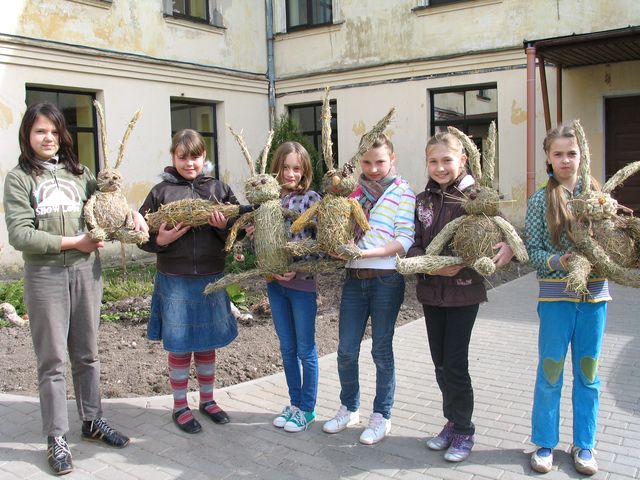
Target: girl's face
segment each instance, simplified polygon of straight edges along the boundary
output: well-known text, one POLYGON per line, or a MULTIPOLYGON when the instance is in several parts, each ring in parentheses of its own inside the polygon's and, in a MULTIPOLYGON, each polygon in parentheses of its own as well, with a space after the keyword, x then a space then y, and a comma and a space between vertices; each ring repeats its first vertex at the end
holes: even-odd
POLYGON ((43 160, 49 160, 59 151, 59 136, 58 131, 53 122, 43 115, 38 115, 30 131, 30 145, 36 155, 43 160))
POLYGON ((546 160, 547 164, 551 166, 555 178, 562 184, 568 186, 574 186, 577 179, 580 160, 580 152, 576 138, 569 138, 561 137, 554 140, 549 146, 546 160))
POLYGON ((429 147, 426 153, 427 168, 429 177, 435 181, 444 189, 453 183, 464 170, 467 158, 466 154, 452 149, 445 144, 438 143, 429 147))
POLYGON ((368 150, 360 159, 360 164, 363 174, 368 180, 377 181, 381 180, 389 175, 395 163, 396 158, 395 153, 390 153, 389 148, 385 145, 368 150))
POLYGON ((281 188, 285 190, 292 191, 297 188, 303 175, 303 167, 298 155, 296 152, 290 152, 285 158, 280 171, 280 178, 282 183, 281 188))
POLYGON ((179 145, 175 150, 173 156, 173 165, 181 176, 187 180, 194 180, 197 176, 201 174, 204 166, 204 160, 206 156, 206 151, 204 151, 202 155, 195 157, 187 153, 182 145, 179 145))

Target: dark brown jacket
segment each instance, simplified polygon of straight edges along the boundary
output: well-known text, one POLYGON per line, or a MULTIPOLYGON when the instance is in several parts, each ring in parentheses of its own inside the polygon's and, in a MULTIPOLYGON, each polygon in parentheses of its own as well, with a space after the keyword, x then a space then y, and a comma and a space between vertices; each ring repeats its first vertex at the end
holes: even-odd
MULTIPOLYGON (((157 269, 163 273, 181 275, 201 275, 221 272, 224 268, 226 255, 223 249, 228 233, 228 229, 223 230, 212 227, 207 224, 200 227, 191 228, 186 234, 165 247, 160 247, 156 242, 157 234, 150 234, 149 242, 141 246, 143 250, 157 254, 157 269)), ((148 212, 156 212, 160 206, 174 201, 191 198, 199 198, 211 200, 215 199, 221 203, 239 204, 237 200, 229 186, 209 176, 200 175, 191 182, 180 176, 173 167, 167 167, 162 175, 163 181, 152 188, 139 211, 144 215, 148 212)), ((229 221, 228 227, 233 223, 229 221)))
MULTIPOLYGON (((461 192, 473 185, 474 181, 470 175, 463 173, 443 192, 437 182, 430 179, 424 191, 416 197, 415 226, 415 239, 414 243, 407 253, 407 257, 412 257, 424 255, 425 249, 446 224, 452 220, 465 214, 461 204, 448 196, 463 197, 461 192)), ((482 276, 470 268, 464 268, 455 277, 425 275, 419 274, 416 288, 417 298, 419 302, 426 305, 446 307, 455 306, 466 306, 485 302, 487 298, 482 276)), ((439 255, 453 255, 449 244, 439 255)))

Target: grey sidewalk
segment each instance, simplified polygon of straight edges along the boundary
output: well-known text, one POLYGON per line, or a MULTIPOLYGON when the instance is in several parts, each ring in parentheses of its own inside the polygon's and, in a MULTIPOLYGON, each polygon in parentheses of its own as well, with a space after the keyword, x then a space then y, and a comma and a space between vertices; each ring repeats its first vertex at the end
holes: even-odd
MULTIPOLYGON (((340 403, 335 354, 321 358, 317 422, 305 433, 289 434, 271 427, 271 419, 287 401, 284 375, 280 374, 217 391, 216 398, 232 417, 232 424, 220 426, 203 419, 203 433, 193 436, 182 435, 170 421, 171 397, 105 400, 105 416, 124 432, 132 436, 132 444, 124 450, 114 450, 80 440, 75 403, 68 402, 72 427, 69 438, 76 470, 65 478, 132 479, 322 479, 347 478, 372 480, 385 478, 414 479, 513 479, 534 476, 522 451, 528 447, 529 421, 536 360, 537 319, 535 312, 536 281, 532 274, 491 291, 489 304, 482 305, 472 340, 470 362, 476 400, 477 443, 469 460, 457 465, 446 463, 439 453, 426 450, 424 439, 439 431, 442 423, 440 397, 430 360, 423 320, 398 328, 395 340, 397 387, 391 436, 371 448, 357 443, 361 428, 352 428, 332 436, 321 432, 321 423, 335 412, 340 403)), ((597 449, 601 471, 593 478, 614 480, 640 478, 640 346, 636 340, 640 319, 640 291, 614 286, 600 368, 603 383, 597 449)), ((12 395, 0 395, 0 479, 51 478, 46 462, 37 399, 12 395)), ((561 442, 556 453, 557 470, 543 476, 548 479, 581 478, 574 470, 567 450, 571 441, 570 388, 565 387, 562 406, 561 442)), ((363 423, 371 412, 375 376, 369 353, 370 342, 362 345, 361 379, 363 423)), ((565 367, 565 384, 571 384, 570 364, 565 367)), ((189 394, 191 405, 197 405, 197 395, 189 394)))

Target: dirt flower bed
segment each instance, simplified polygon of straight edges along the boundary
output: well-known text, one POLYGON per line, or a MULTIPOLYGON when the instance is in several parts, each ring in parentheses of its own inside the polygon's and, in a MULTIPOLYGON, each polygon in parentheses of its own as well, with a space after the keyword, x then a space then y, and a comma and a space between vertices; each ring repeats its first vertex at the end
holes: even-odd
MULTIPOLYGON (((129 299, 104 305, 103 310, 103 319, 122 318, 117 321, 103 321, 101 325, 99 345, 102 366, 101 381, 104 398, 162 395, 171 393, 166 368, 166 353, 159 342, 151 342, 146 339, 146 316, 135 313, 149 311, 150 297, 129 299)), ((218 388, 265 376, 282 370, 278 341, 271 321, 264 280, 254 280, 244 284, 253 310, 253 320, 239 322, 239 335, 233 343, 217 351, 216 387, 218 388)), ((0 328, 0 392, 37 396, 36 364, 31 341, 29 327, 0 328)), ((319 279, 318 311, 316 329, 317 346, 320 356, 336 351, 339 301, 344 272, 336 272, 329 274, 322 274, 319 279)), ((415 279, 408 276, 405 297, 399 316, 398 326, 423 317, 422 308, 415 298, 415 279)), ((531 268, 513 263, 510 267, 491 277, 488 288, 495 287, 530 272, 531 268)), ((74 395, 69 372, 67 385, 69 399, 74 395)), ((189 388, 198 389, 193 374, 189 388)), ((425 331, 425 349, 428 348, 425 331)))

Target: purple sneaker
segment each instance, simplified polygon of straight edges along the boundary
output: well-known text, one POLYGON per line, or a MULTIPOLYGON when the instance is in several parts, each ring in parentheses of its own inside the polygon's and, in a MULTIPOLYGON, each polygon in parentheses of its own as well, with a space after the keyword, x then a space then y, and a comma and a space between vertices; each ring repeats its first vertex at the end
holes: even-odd
POLYGON ((450 445, 447 451, 444 455, 445 460, 452 462, 462 462, 468 458, 474 445, 474 435, 466 435, 454 434, 450 445))
POLYGON ((427 447, 432 450, 439 451, 447 449, 450 445, 452 441, 453 437, 453 433, 454 423, 449 420, 444 426, 440 433, 436 436, 430 439, 426 443, 427 447))

